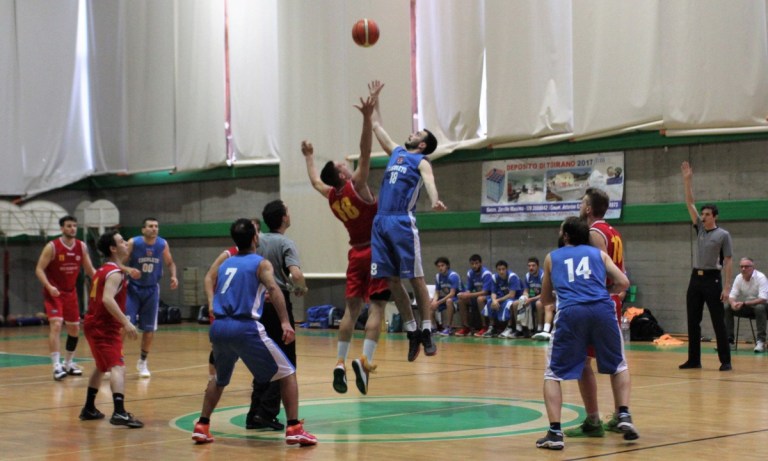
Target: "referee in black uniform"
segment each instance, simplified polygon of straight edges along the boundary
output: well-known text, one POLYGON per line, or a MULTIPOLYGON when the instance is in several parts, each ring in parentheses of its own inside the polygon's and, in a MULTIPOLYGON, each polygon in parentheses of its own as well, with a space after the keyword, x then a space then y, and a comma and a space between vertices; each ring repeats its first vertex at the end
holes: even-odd
POLYGON ((701 323, 703 316, 703 306, 706 301, 716 336, 718 356, 721 363, 719 371, 728 371, 732 369, 731 356, 724 319, 724 302, 728 297, 731 288, 732 272, 732 243, 730 235, 727 231, 717 226, 718 209, 716 205, 710 204, 702 205, 700 216, 694 202, 692 188, 692 169, 687 161, 682 163, 681 169, 684 185, 687 208, 697 233, 696 247, 694 253, 693 268, 686 296, 689 345, 688 360, 679 366, 680 369, 701 368, 701 323), (721 268, 725 269, 725 283, 722 278, 721 268))

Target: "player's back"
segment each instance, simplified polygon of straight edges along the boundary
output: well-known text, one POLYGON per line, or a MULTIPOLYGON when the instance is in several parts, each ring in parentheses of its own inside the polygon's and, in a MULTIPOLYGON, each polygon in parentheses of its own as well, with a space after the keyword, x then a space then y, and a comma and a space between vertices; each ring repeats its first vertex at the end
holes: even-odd
POLYGON ((599 233, 604 239, 606 243, 606 253, 622 272, 625 272, 624 261, 623 240, 621 234, 612 226, 603 220, 599 220, 592 224, 591 229, 599 233))
POLYGON ((239 254, 226 259, 219 268, 213 303, 214 315, 217 319, 224 318, 247 319, 259 319, 262 313, 266 288, 258 281, 258 269, 263 257, 254 253, 248 254, 239 254))
POLYGON ((600 250, 588 245, 580 245, 576 246, 568 246, 555 250, 550 254, 551 262, 551 280, 557 294, 557 305, 559 309, 581 304, 590 304, 603 301, 610 302, 610 297, 605 285, 606 275, 606 269, 602 259, 600 250))

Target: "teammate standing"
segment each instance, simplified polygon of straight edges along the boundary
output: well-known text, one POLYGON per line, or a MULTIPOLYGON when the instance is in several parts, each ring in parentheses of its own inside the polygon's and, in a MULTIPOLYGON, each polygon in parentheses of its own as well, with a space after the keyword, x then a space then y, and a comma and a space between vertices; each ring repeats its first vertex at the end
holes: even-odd
POLYGON ((558 308, 554 333, 547 352, 547 366, 544 378, 544 395, 550 427, 545 436, 535 442, 538 448, 560 450, 564 448, 563 434, 561 427, 562 392, 560 381, 580 378, 585 364, 584 358, 590 345, 595 348, 599 372, 611 374, 611 382, 615 400, 619 408, 617 428, 623 433, 625 440, 634 440, 639 437, 629 410, 630 377, 622 345, 621 334, 615 316, 615 306, 608 293, 605 282, 607 276, 611 277, 616 289, 627 289, 629 282, 625 275, 611 260, 608 255, 589 245, 589 229, 584 221, 577 217, 568 217, 563 223, 560 230, 560 248, 548 254, 545 260, 542 293, 542 302, 549 305, 555 301, 552 292, 556 291, 558 308))
MULTIPOLYGON (((194 427, 192 438, 198 443, 209 443, 215 441, 210 432, 210 418, 219 401, 225 387, 229 384, 236 362, 241 358, 258 383, 278 382, 288 421, 285 438, 286 444, 315 445, 318 439, 304 430, 302 421, 298 419, 298 387, 295 368, 266 333, 264 327, 260 322, 265 297, 268 293, 276 312, 282 331, 281 339, 286 343, 292 343, 296 337, 289 318, 283 294, 273 278, 272 266, 269 261, 255 253, 259 240, 252 222, 247 219, 238 219, 231 225, 230 233, 238 248, 238 254, 226 260, 221 264, 214 297, 214 314, 216 318, 210 329, 210 338, 213 346, 216 368, 216 379, 209 382, 205 394, 200 418, 194 427)), ((267 225, 273 228, 268 220, 267 225)))
POLYGON ((105 373, 110 372, 110 386, 113 397, 114 411, 109 423, 132 428, 141 428, 144 424, 124 409, 124 388, 125 366, 123 354, 123 331, 129 339, 135 340, 138 336, 137 331, 125 314, 127 287, 122 265, 129 255, 127 243, 116 230, 105 232, 98 240, 98 248, 107 261, 94 275, 89 297, 89 304, 84 323, 84 332, 96 364, 94 371, 89 379, 86 402, 79 417, 82 420, 97 420, 105 417, 95 406, 95 399, 105 373))
POLYGON ((92 278, 95 272, 85 243, 76 238, 77 228, 77 221, 75 217, 67 215, 59 220, 62 236, 47 243, 43 249, 37 263, 35 273, 43 288, 44 304, 50 327, 48 340, 50 354, 53 366, 53 378, 58 381, 69 375, 82 376, 82 370, 74 363, 73 359, 78 342, 80 315, 79 305, 76 290, 76 283, 81 267, 84 268, 86 276, 92 278), (60 337, 63 322, 66 324, 67 337, 65 363, 60 364, 60 337))
MULTIPOLYGON (((403 146, 398 146, 383 128, 377 99, 376 108, 372 117, 374 133, 381 146, 390 158, 383 176, 379 196, 379 207, 373 222, 371 275, 375 278, 387 278, 395 299, 404 299, 401 279, 405 278, 410 280, 420 312, 427 314, 430 304, 430 299, 424 278, 418 230, 413 212, 422 186, 426 188, 433 211, 443 211, 447 208, 439 198, 431 165, 426 156, 437 148, 437 138, 426 129, 411 134, 403 146)), ((437 350, 431 338, 431 320, 422 320, 422 329, 418 330, 415 320, 404 321, 404 325, 409 341, 409 361, 415 360, 423 343, 426 356, 436 355, 437 350)))
POLYGON ((159 282, 163 274, 163 263, 167 266, 170 272, 170 289, 175 290, 178 285, 176 267, 166 240, 158 236, 159 230, 159 224, 156 218, 148 217, 143 220, 142 229, 142 236, 131 238, 128 244, 130 257, 129 266, 138 269, 141 273, 141 277, 137 279, 130 279, 126 309, 132 322, 142 333, 140 358, 137 363, 137 370, 141 378, 149 378, 151 374, 147 366, 147 359, 157 327, 157 319, 160 297, 160 291, 159 282))
MULTIPOLYGON (((606 192, 596 188, 588 188, 585 193, 580 206, 580 218, 585 221, 590 228, 589 239, 591 245, 606 253, 620 270, 625 274, 623 244, 621 234, 603 219, 609 207, 609 198, 606 192)), ((597 397, 597 382, 591 363, 595 355, 595 349, 590 347, 587 351, 586 362, 581 376, 578 381, 579 388, 587 414, 585 421, 579 426, 565 431, 565 435, 571 437, 603 437, 605 429, 618 433, 618 402, 614 402, 615 406, 612 418, 603 425, 600 420, 597 397)), ((625 296, 625 291, 615 289, 613 279, 609 277, 606 281, 606 285, 615 307, 617 322, 621 323, 623 300, 625 296)))

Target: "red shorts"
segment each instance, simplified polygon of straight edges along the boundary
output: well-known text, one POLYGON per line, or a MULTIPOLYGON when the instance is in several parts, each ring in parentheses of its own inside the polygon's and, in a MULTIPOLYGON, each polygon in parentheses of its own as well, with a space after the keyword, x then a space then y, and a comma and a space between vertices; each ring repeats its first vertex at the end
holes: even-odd
POLYGON ((362 298, 367 301, 370 297, 370 295, 388 290, 388 283, 386 278, 378 279, 372 279, 370 273, 371 267, 371 247, 367 246, 363 248, 359 248, 351 247, 348 253, 348 266, 346 276, 346 287, 345 298, 362 298))
POLYGON ((48 291, 44 289, 44 303, 46 314, 49 319, 54 318, 61 318, 68 323, 79 323, 80 320, 79 305, 76 291, 60 291, 60 297, 52 297, 48 291))
POLYGON ((105 372, 109 371, 116 366, 124 366, 123 345, 122 336, 120 330, 109 329, 103 330, 87 321, 84 323, 84 334, 89 344, 97 369, 101 372, 105 372))
MULTIPOLYGON (((622 308, 623 303, 621 299, 618 294, 611 294, 611 299, 613 300, 615 308, 617 319, 619 326, 621 326, 622 308)), ((590 358, 595 358, 595 352, 594 347, 590 345, 587 348, 587 356, 590 358)))

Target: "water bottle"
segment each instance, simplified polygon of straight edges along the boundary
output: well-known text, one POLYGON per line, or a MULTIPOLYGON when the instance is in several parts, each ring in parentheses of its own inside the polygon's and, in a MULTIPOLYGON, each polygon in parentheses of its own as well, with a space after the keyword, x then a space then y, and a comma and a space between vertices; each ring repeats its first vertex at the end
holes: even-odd
POLYGON ((624 345, 628 345, 630 341, 630 323, 629 319, 625 316, 621 316, 621 329, 624 345))

